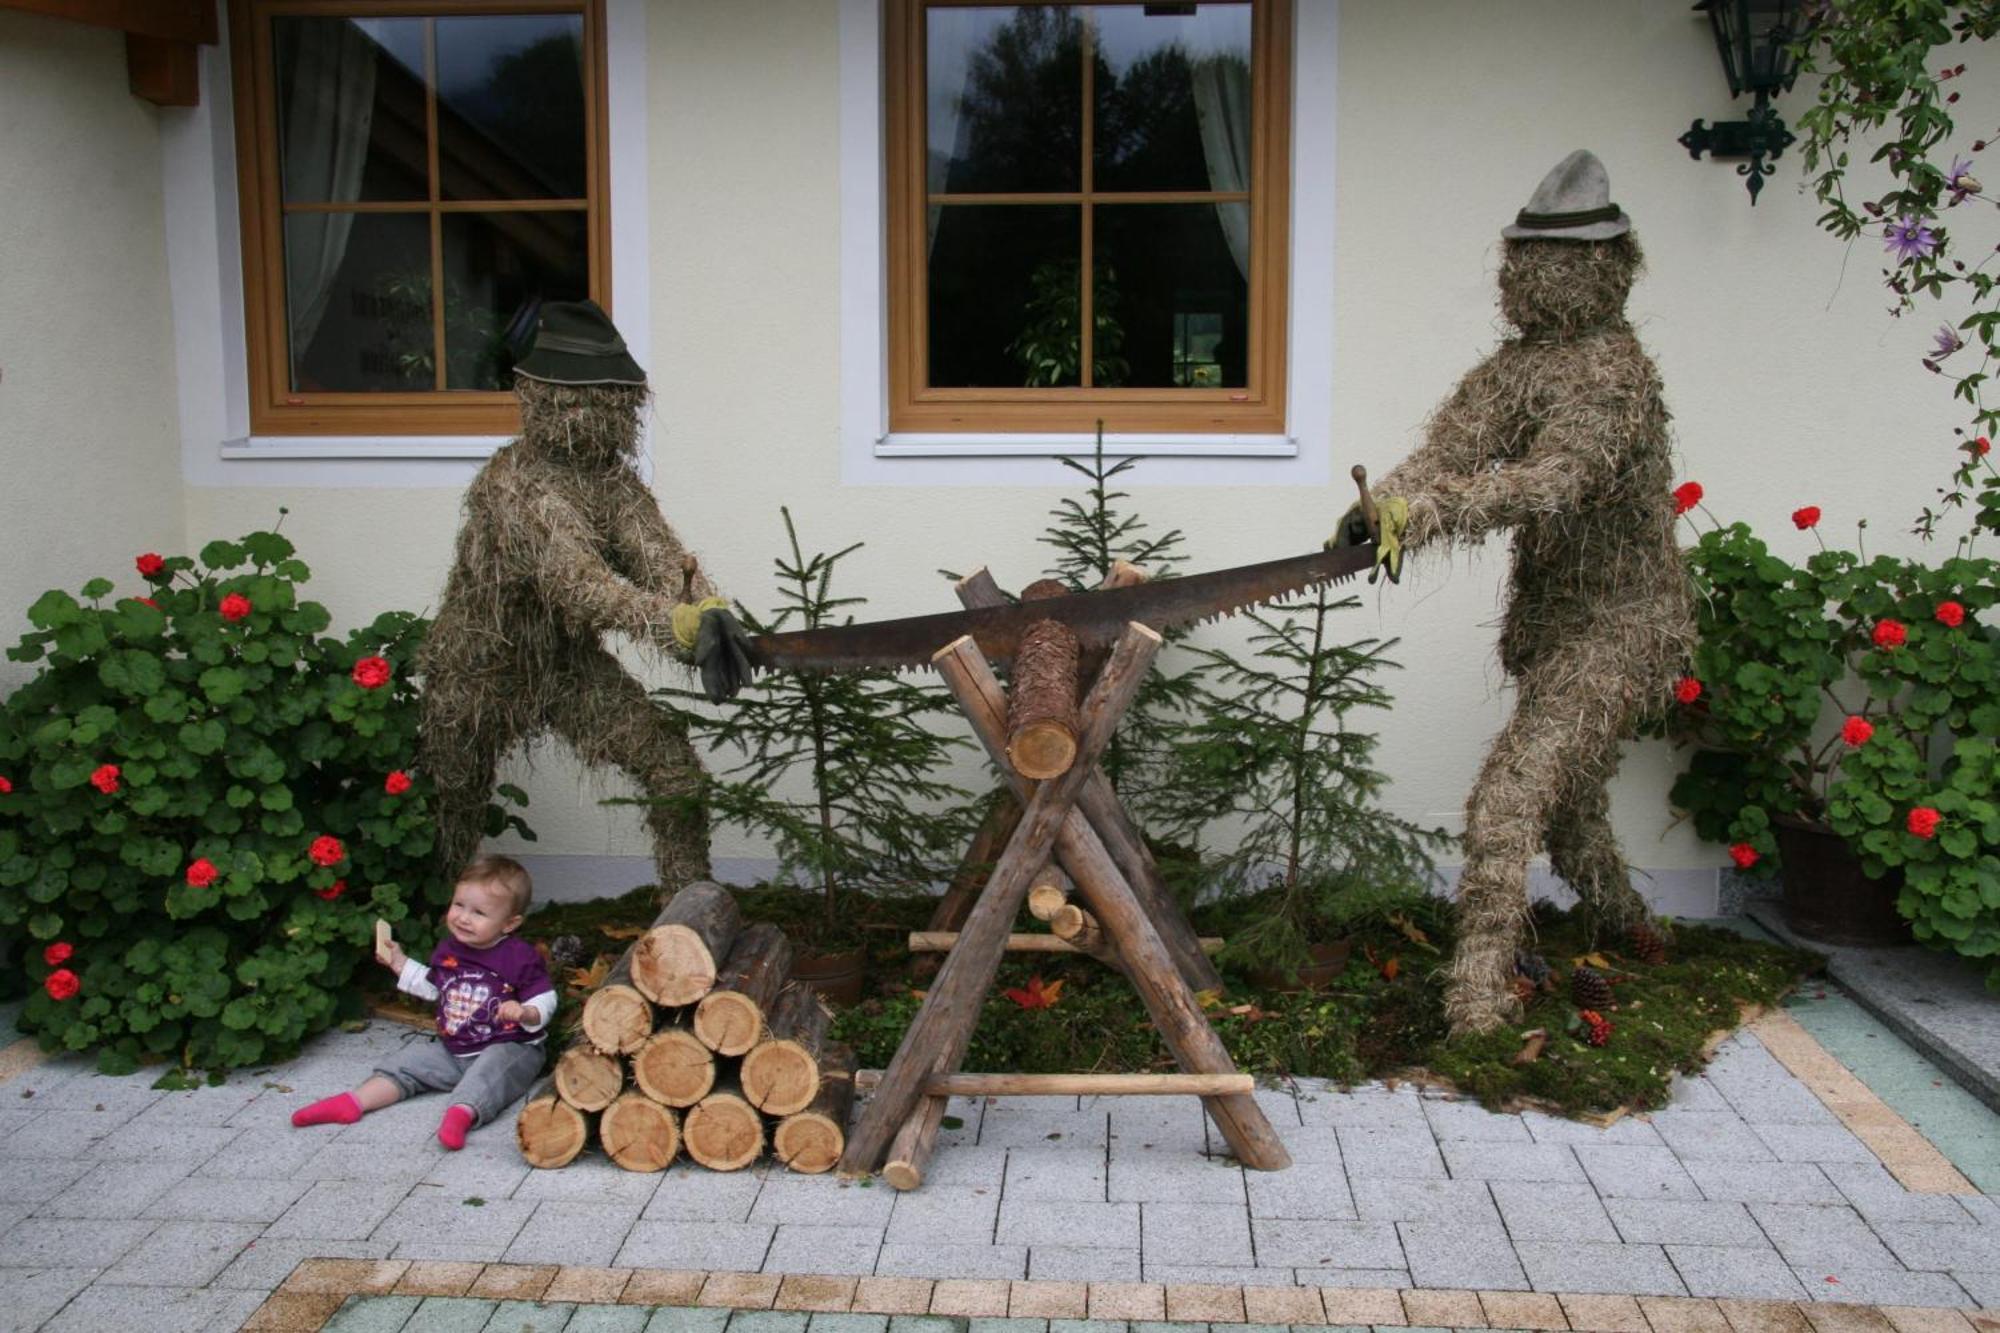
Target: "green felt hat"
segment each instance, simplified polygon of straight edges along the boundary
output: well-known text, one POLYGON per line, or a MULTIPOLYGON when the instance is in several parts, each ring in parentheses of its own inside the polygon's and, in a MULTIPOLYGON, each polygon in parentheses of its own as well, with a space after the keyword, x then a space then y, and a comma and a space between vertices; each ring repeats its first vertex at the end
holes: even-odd
POLYGON ((529 351, 515 363, 515 374, 539 381, 571 385, 619 384, 645 385, 646 374, 630 356, 627 347, 606 313, 592 300, 553 302, 541 305, 529 351))

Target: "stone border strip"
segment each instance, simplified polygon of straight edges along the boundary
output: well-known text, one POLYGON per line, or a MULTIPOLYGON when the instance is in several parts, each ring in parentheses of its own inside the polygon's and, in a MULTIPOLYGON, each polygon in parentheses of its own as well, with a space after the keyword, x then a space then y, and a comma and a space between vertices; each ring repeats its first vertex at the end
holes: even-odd
POLYGON ((0 1085, 42 1064, 48 1057, 34 1037, 23 1037, 0 1049, 0 1085))
POLYGON ((1977 1195, 1981 1192, 1933 1145, 1825 1049, 1804 1027, 1783 1010, 1770 1010, 1747 1026, 1777 1061, 1798 1078, 1871 1151, 1906 1189, 1919 1194, 1977 1195))
POLYGON ((1529 1330, 1574 1333, 2000 1333, 2000 1315, 1942 1308, 1430 1289, 1413 1290, 825 1276, 381 1260, 305 1259, 242 1327, 245 1333, 317 1333, 350 1296, 441 1296, 536 1302, 716 1307, 738 1310, 1074 1320, 1168 1321, 1216 1324, 1529 1330))

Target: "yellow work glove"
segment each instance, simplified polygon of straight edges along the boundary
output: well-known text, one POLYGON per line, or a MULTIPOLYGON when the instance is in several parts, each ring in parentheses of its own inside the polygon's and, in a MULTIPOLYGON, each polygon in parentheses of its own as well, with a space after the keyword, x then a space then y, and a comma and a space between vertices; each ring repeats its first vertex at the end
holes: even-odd
POLYGON ((1362 545, 1372 541, 1377 545, 1375 563, 1370 575, 1370 583, 1375 582, 1379 574, 1386 573, 1392 583, 1399 582, 1402 560, 1402 538, 1408 527, 1409 507, 1407 500, 1399 496, 1377 496, 1375 502, 1377 530, 1371 531, 1358 501, 1344 513, 1334 534, 1323 544, 1326 550, 1362 545))
POLYGON ((709 610, 728 609, 728 599, 720 597, 710 597, 694 603, 684 603, 674 607, 671 618, 671 625, 676 645, 684 655, 692 655, 696 647, 702 615, 709 610))

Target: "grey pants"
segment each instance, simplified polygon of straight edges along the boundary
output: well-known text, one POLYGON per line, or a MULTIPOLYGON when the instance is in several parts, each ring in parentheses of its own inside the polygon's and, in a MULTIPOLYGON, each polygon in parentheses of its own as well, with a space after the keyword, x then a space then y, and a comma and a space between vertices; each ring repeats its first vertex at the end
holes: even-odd
POLYGON ((526 1093, 541 1072, 545 1053, 541 1043, 501 1042, 468 1056, 454 1056, 436 1039, 412 1048, 395 1068, 378 1067, 374 1072, 394 1083, 405 1098, 429 1091, 456 1091, 452 1102, 473 1108, 478 1125, 489 1123, 526 1093))

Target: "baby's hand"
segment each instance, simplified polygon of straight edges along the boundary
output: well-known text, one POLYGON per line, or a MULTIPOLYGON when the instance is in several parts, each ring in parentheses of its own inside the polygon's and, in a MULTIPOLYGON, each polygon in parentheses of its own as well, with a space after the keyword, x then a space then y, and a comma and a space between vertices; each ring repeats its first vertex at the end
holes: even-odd
POLYGON ((496 1010, 496 1018, 503 1023, 518 1025, 524 1021, 529 1008, 521 1002, 508 1000, 500 1003, 496 1010))
POLYGON ((401 946, 392 940, 384 946, 378 947, 376 955, 379 961, 392 972, 400 975, 408 959, 401 946))

